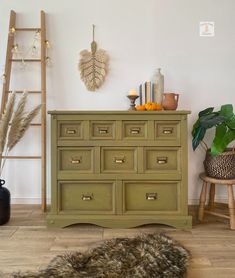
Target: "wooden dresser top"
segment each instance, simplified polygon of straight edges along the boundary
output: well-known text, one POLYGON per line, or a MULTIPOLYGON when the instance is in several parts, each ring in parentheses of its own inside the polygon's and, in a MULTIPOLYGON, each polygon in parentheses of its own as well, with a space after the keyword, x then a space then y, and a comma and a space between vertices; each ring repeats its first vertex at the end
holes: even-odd
POLYGON ((192 112, 188 110, 173 110, 153 111, 138 111, 118 110, 111 110, 113 111, 105 110, 91 110, 93 111, 85 110, 51 110, 53 111, 48 111, 48 114, 57 115, 55 114, 71 115, 75 115, 73 114, 80 115, 95 114, 99 115, 103 114, 110 115, 135 115, 133 114, 142 115, 176 115, 184 115, 189 114, 192 112))

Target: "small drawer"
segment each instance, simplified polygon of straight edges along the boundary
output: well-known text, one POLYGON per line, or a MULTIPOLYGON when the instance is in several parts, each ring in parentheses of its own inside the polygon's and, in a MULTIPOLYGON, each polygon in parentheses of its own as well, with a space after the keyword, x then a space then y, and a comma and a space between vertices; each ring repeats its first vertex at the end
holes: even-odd
POLYGON ((78 148, 80 147, 76 148, 59 148, 58 151, 58 165, 59 171, 77 171, 85 173, 89 172, 93 172, 93 168, 94 154, 93 148, 85 147, 78 148))
POLYGON ((62 181, 58 183, 58 195, 59 211, 67 212, 76 211, 80 214, 85 214, 91 212, 97 214, 101 212, 107 212, 114 213, 114 198, 115 186, 114 182, 110 181, 82 181, 66 182, 62 181))
POLYGON ((90 139, 115 139, 115 121, 91 121, 90 124, 90 139))
POLYGON ((159 211, 177 211, 178 207, 178 190, 179 186, 178 182, 170 181, 172 182, 150 181, 125 181, 124 184, 124 201, 125 199, 124 207, 124 211, 128 213, 128 212, 137 213, 144 212, 142 213, 148 212, 152 212, 156 213, 159 211))
POLYGON ((104 147, 102 148, 101 149, 101 172, 114 173, 123 172, 127 173, 128 172, 132 173, 133 172, 137 172, 137 152, 136 148, 128 147, 123 148, 119 147, 113 148, 115 147, 104 147))
POLYGON ((70 122, 64 121, 59 121, 58 124, 58 139, 77 139, 75 140, 83 139, 83 122, 79 121, 68 121, 70 122))
POLYGON ((168 147, 167 149, 155 147, 145 147, 144 150, 144 171, 147 172, 153 172, 162 171, 160 172, 167 171, 178 171, 180 168, 180 149, 178 148, 172 147, 168 147))
POLYGON ((155 121, 155 139, 157 140, 172 141, 176 140, 174 141, 180 140, 180 121, 155 121))
POLYGON ((130 140, 136 139, 138 140, 143 139, 147 139, 147 121, 123 121, 122 128, 123 135, 123 139, 132 139, 130 140))

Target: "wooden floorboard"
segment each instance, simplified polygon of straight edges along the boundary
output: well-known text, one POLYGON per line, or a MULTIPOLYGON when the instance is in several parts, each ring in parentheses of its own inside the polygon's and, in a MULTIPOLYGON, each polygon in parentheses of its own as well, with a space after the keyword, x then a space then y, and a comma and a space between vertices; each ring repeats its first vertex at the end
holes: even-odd
POLYGON ((84 251, 97 246, 105 240, 116 237, 133 237, 139 234, 144 233, 163 232, 180 242, 191 252, 192 256, 187 277, 192 278, 231 278, 235 277, 235 231, 229 230, 228 220, 221 220, 214 217, 209 217, 206 223, 202 224, 197 223, 194 210, 190 211, 194 218, 193 230, 182 230, 176 229, 162 225, 148 225, 130 229, 109 229, 103 228, 93 225, 76 225, 62 229, 47 229, 45 219, 45 214, 40 211, 40 206, 34 205, 12 205, 11 221, 5 225, 0 226, 0 278, 10 277, 10 273, 17 271, 36 270, 47 265, 54 256, 69 251, 84 251))

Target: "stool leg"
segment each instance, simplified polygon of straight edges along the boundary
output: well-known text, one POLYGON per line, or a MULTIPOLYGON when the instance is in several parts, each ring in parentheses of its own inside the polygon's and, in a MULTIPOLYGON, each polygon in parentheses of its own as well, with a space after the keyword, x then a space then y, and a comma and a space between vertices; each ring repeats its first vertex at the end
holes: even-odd
POLYGON ((198 218, 200 222, 203 222, 204 220, 204 212, 206 199, 207 187, 207 182, 204 181, 203 184, 200 197, 199 212, 198 218))
POLYGON ((209 203, 208 209, 211 211, 214 211, 214 207, 215 207, 214 203, 215 197, 215 184, 211 183, 210 188, 209 203))
POLYGON ((228 185, 228 203, 230 218, 230 227, 231 229, 235 229, 235 207, 234 198, 233 189, 233 185, 228 185))

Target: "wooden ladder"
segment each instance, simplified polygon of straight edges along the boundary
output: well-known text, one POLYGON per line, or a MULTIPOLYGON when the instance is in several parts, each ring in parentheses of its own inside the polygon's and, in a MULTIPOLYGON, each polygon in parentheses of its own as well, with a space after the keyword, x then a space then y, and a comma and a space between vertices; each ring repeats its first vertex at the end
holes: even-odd
MULTIPOLYGON (((5 76, 5 81, 3 85, 1 107, 1 115, 5 108, 8 98, 9 93, 11 93, 10 89, 9 91, 12 63, 22 62, 22 59, 13 59, 12 48, 14 44, 14 32, 35 32, 39 31, 41 35, 41 46, 40 44, 41 51, 41 55, 40 59, 24 59, 25 62, 36 62, 40 63, 41 67, 41 91, 28 91, 29 94, 41 94, 41 105, 42 103, 41 112, 41 123, 37 124, 31 124, 31 126, 41 126, 41 156, 8 156, 4 158, 11 159, 41 159, 41 205, 42 211, 46 212, 46 33, 45 16, 45 12, 41 10, 40 21, 41 25, 40 28, 18 28, 15 26, 16 20, 16 13, 12 10, 10 14, 9 29, 7 47, 4 76, 5 76)), ((16 93, 22 93, 24 90, 15 90, 16 93)))

